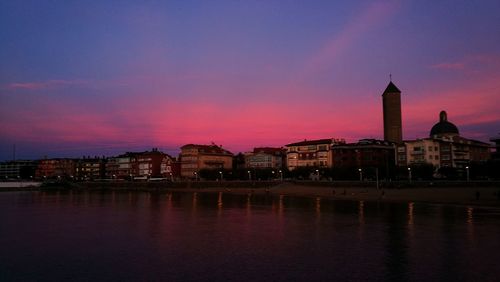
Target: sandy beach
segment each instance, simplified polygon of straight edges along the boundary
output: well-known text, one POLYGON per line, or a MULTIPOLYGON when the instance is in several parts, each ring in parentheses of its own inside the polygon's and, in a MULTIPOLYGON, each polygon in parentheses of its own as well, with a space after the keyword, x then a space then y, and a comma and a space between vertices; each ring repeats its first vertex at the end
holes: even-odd
MULTIPOLYGON (((84 186, 77 186, 70 188, 79 191, 112 190, 154 192, 172 192, 223 193, 239 194, 274 195, 309 197, 319 197, 339 200, 368 201, 399 202, 420 202, 446 204, 460 205, 500 207, 500 187, 432 187, 388 188, 378 189, 374 187, 342 187, 342 185, 318 186, 287 182, 279 184, 269 183, 260 186, 248 187, 244 184, 236 187, 226 186, 202 186, 195 187, 188 185, 181 187, 171 187, 157 183, 148 187, 147 182, 140 185, 132 183, 120 183, 116 184, 106 183, 88 183, 84 186)), ((0 191, 39 191, 39 186, 19 186, 13 187, 0 187, 0 191)), ((65 189, 68 187, 56 186, 45 190, 45 191, 65 189)))
POLYGON ((341 200, 399 202, 420 202, 446 204, 461 205, 500 207, 500 199, 498 195, 500 188, 490 187, 466 188, 455 187, 423 188, 379 189, 374 188, 340 187, 318 187, 288 183, 282 184, 268 188, 191 188, 167 189, 170 191, 212 193, 219 192, 235 194, 263 194, 293 196, 312 197, 322 197, 341 200))

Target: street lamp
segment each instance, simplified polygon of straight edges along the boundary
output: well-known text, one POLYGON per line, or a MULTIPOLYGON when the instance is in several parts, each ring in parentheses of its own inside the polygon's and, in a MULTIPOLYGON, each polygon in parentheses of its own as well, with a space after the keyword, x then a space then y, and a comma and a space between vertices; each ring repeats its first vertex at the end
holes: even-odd
POLYGON ((195 180, 198 181, 198 174, 195 170, 194 174, 195 176, 195 180))
POLYGON ((283 174, 282 170, 279 170, 280 176, 281 183, 283 180, 283 174))
POLYGON ((273 169, 272 174, 272 180, 276 179, 275 178, 275 172, 273 169))
POLYGON ((470 177, 469 166, 464 167, 466 168, 466 177, 468 183, 470 181, 470 177))
POLYGON ((320 170, 316 169, 317 180, 319 181, 320 177, 319 176, 319 171, 320 170))
POLYGON ((173 182, 173 175, 171 171, 170 174, 169 172, 171 182, 173 182))
POLYGON ((251 181, 251 171, 249 170, 247 171, 248 175, 248 180, 251 181))
POLYGON ((219 171, 220 176, 220 180, 223 181, 223 172, 221 171, 219 171))
POLYGON ((360 178, 360 182, 364 181, 363 180, 362 170, 360 167, 358 170, 360 178))
POLYGON ((412 182, 412 178, 411 169, 412 168, 408 167, 408 177, 410 184, 412 182))

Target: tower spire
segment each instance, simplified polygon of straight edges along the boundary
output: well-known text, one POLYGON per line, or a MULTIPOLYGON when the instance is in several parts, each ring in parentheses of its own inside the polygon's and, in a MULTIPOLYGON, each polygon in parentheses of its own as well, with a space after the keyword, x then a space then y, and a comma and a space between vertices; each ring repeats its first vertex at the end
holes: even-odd
POLYGON ((389 74, 390 82, 392 82, 392 74, 391 73, 389 74))

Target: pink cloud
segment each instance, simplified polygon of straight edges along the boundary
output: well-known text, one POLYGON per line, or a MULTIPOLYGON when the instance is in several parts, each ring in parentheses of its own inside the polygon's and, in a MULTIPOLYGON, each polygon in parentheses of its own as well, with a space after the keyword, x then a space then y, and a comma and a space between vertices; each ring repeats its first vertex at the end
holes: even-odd
POLYGON ((363 34, 374 28, 390 18, 390 15, 394 14, 399 7, 399 4, 395 2, 385 1, 378 1, 372 3, 356 15, 352 19, 336 36, 325 43, 316 54, 311 57, 306 64, 306 73, 316 71, 334 63, 336 59, 359 39, 362 38, 363 34))
POLYGON ((7 86, 8 89, 17 89, 32 90, 51 89, 59 87, 62 87, 74 85, 84 85, 88 83, 87 81, 83 80, 49 80, 45 81, 33 82, 28 82, 12 83, 7 86))
MULTIPOLYGON (((354 98, 349 99, 336 95, 336 91, 344 93, 341 89, 321 89, 299 83, 289 84, 276 81, 268 83, 256 83, 249 87, 241 87, 236 79, 222 84, 221 75, 186 74, 171 76, 159 74, 155 76, 141 76, 111 81, 96 81, 90 85, 109 86, 126 85, 124 99, 102 98, 107 110, 89 107, 70 97, 62 99, 36 99, 36 92, 22 97, 26 103, 25 108, 9 113, 9 107, 1 114, 4 121, 0 126, 0 131, 19 139, 60 143, 66 146, 82 146, 92 154, 105 146, 135 149, 138 145, 175 148, 187 143, 208 143, 213 141, 234 152, 245 151, 257 146, 279 146, 305 139, 328 138, 344 138, 348 141, 355 141, 362 138, 382 138, 382 103, 379 94, 360 99, 354 98), (187 81, 199 81, 189 89, 189 96, 184 89, 187 81), (141 93, 147 93, 147 100, 141 93), (234 96, 235 89, 240 92, 234 96)), ((447 109, 451 121, 459 127, 471 124, 500 120, 498 100, 500 85, 495 73, 464 85, 427 85, 417 93, 402 93, 405 139, 426 137, 431 126, 436 122, 439 111, 447 109)))
POLYGON ((402 94, 403 108, 403 124, 406 134, 410 133, 417 136, 407 136, 410 138, 419 137, 426 137, 429 131, 434 124, 438 122, 440 110, 444 110, 448 112, 448 120, 454 123, 458 128, 488 123, 494 122, 500 120, 500 104, 498 98, 500 95, 500 81, 495 73, 489 76, 485 76, 478 80, 474 80, 465 85, 451 85, 442 90, 443 86, 429 85, 418 93, 413 93, 409 96, 402 94), (426 134, 423 136, 419 136, 419 134, 426 134))
POLYGON ((436 64, 431 66, 431 68, 436 69, 453 70, 461 70, 465 68, 465 64, 464 63, 460 63, 456 62, 458 63, 442 63, 436 64))
POLYGON ((476 54, 474 55, 469 55, 455 62, 444 62, 431 65, 430 68, 434 69, 445 70, 465 70, 474 71, 475 68, 478 71, 484 71, 488 68, 493 68, 498 70, 500 66, 500 56, 492 54, 476 54))

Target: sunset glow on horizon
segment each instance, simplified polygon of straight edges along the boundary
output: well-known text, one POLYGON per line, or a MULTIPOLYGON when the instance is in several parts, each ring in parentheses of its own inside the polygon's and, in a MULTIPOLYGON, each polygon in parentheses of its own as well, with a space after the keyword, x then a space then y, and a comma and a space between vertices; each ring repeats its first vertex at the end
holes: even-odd
POLYGON ((360 2, 344 1, 241 1, 157 1, 122 1, 119 5, 111 1, 0 1, 0 100, 0 160, 11 160, 14 143, 18 158, 60 157, 90 155, 110 155, 156 147, 175 156, 181 146, 188 143, 207 144, 214 142, 235 153, 263 146, 280 146, 305 139, 340 138, 353 142, 363 138, 383 139, 381 94, 391 79, 401 91, 404 139, 426 138, 442 110, 446 110, 450 121, 457 125, 462 136, 486 142, 500 133, 500 1, 467 2, 395 1, 360 2))

